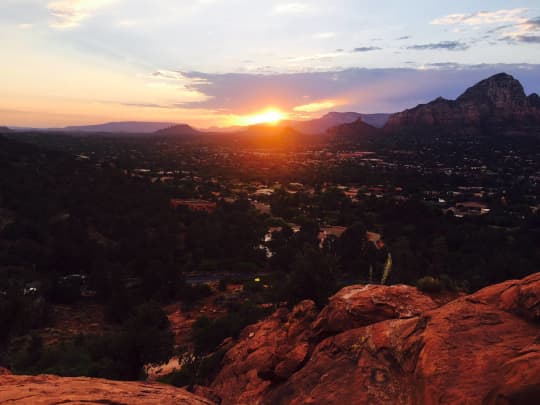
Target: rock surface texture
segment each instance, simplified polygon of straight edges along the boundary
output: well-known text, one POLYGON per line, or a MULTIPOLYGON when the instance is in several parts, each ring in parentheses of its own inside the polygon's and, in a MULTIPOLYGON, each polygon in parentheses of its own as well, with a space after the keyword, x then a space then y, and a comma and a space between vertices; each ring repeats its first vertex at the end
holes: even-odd
POLYGON ((64 378, 46 375, 38 376, 19 376, 5 375, 0 377, 0 404, 42 405, 63 404, 82 404, 137 405, 141 404, 150 405, 158 404, 163 405, 210 405, 215 403, 208 400, 191 394, 184 390, 161 384, 136 382, 124 382, 85 378, 64 378))
POLYGON ((500 73, 482 81, 468 89, 455 100, 447 100, 443 98, 439 98, 431 102, 391 115, 384 129, 391 130, 429 128, 436 127, 454 131, 458 128, 465 132, 475 129, 498 129, 509 126, 513 128, 519 126, 540 125, 540 104, 538 95, 532 94, 527 97, 520 82, 508 74, 500 73))
POLYGON ((226 354, 222 369, 211 386, 224 404, 479 404, 485 405, 537 404, 540 395, 540 272, 521 280, 509 281, 486 288, 472 295, 460 297, 440 307, 429 297, 408 286, 350 286, 337 293, 319 314, 311 301, 303 301, 291 311, 280 309, 269 318, 245 329, 237 342, 226 354))

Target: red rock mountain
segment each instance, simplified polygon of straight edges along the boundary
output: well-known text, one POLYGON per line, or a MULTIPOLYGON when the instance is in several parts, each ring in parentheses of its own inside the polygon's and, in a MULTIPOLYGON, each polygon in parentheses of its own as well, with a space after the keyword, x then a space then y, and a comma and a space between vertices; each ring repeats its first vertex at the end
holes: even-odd
POLYGON ((540 395, 540 272, 518 281, 509 281, 486 288, 472 295, 460 297, 441 306, 428 296, 411 287, 402 285, 388 286, 359 285, 347 287, 336 294, 320 313, 312 301, 303 301, 292 310, 280 309, 267 319, 244 329, 238 342, 230 347, 225 356, 221 370, 211 386, 224 404, 376 404, 414 405, 449 404, 518 405, 537 404, 540 395))
POLYGON ((472 129, 498 129, 506 127, 540 126, 540 98, 536 93, 527 97, 520 82, 508 74, 500 73, 482 81, 469 88, 455 100, 447 100, 443 98, 439 98, 431 102, 391 115, 384 129, 393 131, 402 129, 437 128, 455 131, 457 129, 465 131, 472 129))

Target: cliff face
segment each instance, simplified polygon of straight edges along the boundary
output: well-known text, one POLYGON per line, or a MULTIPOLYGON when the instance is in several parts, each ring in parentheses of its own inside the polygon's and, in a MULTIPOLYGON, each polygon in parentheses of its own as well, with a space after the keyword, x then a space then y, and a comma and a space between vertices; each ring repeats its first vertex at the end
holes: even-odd
POLYGON ((429 297, 408 286, 353 286, 343 289, 330 299, 329 305, 318 313, 313 302, 304 300, 291 311, 280 309, 271 317, 245 329, 238 342, 229 349, 224 359, 223 368, 211 386, 226 404, 427 404, 536 404, 540 391, 540 272, 518 281, 510 281, 487 288, 469 296, 463 296, 441 306, 429 297))
POLYGON ((184 390, 165 385, 136 382, 124 382, 87 378, 64 378, 46 375, 38 376, 22 376, 0 375, 0 404, 24 404, 41 405, 66 404, 79 404, 152 405, 156 404, 169 405, 214 405, 211 401, 191 394, 184 390))
POLYGON ((448 100, 439 98, 429 103, 395 114, 390 117, 385 129, 390 130, 429 128, 435 127, 443 129, 454 130, 459 129, 464 131, 481 128, 500 128, 506 126, 533 125, 540 125, 540 108, 539 97, 535 94, 527 97, 520 82, 509 75, 501 73, 484 80, 471 87, 455 100, 448 100))

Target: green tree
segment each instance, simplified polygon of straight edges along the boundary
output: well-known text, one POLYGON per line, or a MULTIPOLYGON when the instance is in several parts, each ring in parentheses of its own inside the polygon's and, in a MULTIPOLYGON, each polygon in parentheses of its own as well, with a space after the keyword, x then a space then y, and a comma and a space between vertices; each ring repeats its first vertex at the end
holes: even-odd
POLYGON ((303 252, 297 256, 291 267, 291 271, 285 284, 284 297, 291 306, 305 299, 313 299, 319 306, 323 306, 327 301, 329 296, 333 294, 337 288, 338 265, 336 259, 326 255, 316 248, 306 247, 303 252))

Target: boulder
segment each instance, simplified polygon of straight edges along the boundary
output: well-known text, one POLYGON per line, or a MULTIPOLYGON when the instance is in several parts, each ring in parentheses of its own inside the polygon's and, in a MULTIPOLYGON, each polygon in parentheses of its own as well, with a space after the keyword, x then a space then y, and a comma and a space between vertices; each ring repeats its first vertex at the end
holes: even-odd
POLYGON ((430 297, 420 292, 414 287, 403 285, 384 286, 380 285, 354 285, 344 288, 329 299, 329 303, 320 313, 312 326, 315 333, 329 335, 389 319, 400 319, 413 317, 438 306, 430 297))
POLYGON ((209 400, 171 386, 153 383, 112 381, 108 380, 87 378, 65 378, 47 375, 33 376, 23 376, 5 375, 0 377, 0 403, 42 405, 65 404, 110 404, 151 405, 155 404, 172 405, 215 405, 215 402, 209 400))

